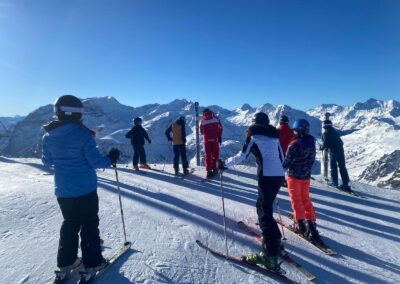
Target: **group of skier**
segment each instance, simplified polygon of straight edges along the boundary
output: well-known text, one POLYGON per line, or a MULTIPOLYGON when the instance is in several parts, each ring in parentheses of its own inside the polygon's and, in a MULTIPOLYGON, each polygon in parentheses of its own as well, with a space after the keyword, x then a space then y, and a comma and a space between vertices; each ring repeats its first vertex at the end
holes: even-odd
MULTIPOLYGON (((220 120, 210 109, 205 108, 200 123, 200 132, 203 136, 205 159, 206 177, 210 178, 232 166, 240 163, 252 152, 257 162, 258 197, 256 206, 259 224, 263 236, 262 253, 247 256, 247 262, 261 264, 271 271, 279 271, 278 257, 282 252, 281 233, 273 216, 273 204, 282 184, 287 186, 293 212, 294 222, 291 228, 312 242, 323 244, 316 227, 316 214, 309 195, 311 171, 316 155, 316 140, 310 133, 310 123, 304 119, 295 120, 291 129, 289 125, 289 118, 282 115, 278 129, 271 125, 267 114, 262 112, 255 113, 252 125, 247 129, 244 147, 238 154, 223 161, 218 157, 222 140, 223 128, 220 120)), ((57 100, 54 107, 56 119, 44 126, 42 160, 45 165, 54 168, 55 193, 64 219, 61 227, 57 260, 58 271, 55 279, 62 279, 72 270, 83 264, 86 273, 93 275, 107 264, 101 253, 99 230, 98 204, 96 168, 105 168, 115 166, 120 156, 119 149, 112 148, 106 156, 102 156, 97 149, 93 132, 81 123, 83 104, 79 99, 71 95, 64 95, 57 100), (77 256, 80 231, 82 259, 77 256)), ((329 120, 323 122, 324 129, 322 149, 329 151, 331 162, 331 184, 338 187, 338 164, 342 180, 342 189, 347 191, 349 179, 345 165, 342 141, 329 120)), ((166 139, 172 142, 174 155, 173 164, 175 174, 179 174, 179 158, 181 158, 183 174, 189 174, 189 165, 186 153, 185 117, 181 116, 165 130, 166 139)), ((145 139, 151 144, 149 136, 142 126, 142 119, 138 117, 134 119, 134 126, 125 136, 130 139, 134 150, 133 161, 134 169, 144 168, 149 169, 144 148, 145 139)))

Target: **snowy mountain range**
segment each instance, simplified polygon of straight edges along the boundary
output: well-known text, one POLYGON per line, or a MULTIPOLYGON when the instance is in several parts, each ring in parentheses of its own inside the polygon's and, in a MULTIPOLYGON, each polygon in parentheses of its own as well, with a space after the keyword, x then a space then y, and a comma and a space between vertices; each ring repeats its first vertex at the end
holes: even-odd
MULTIPOLYGON (((317 107, 306 112, 294 109, 286 105, 274 106, 270 104, 265 104, 259 107, 253 107, 247 104, 234 110, 228 110, 218 106, 207 106, 218 114, 224 126, 223 145, 221 153, 223 159, 241 150, 245 130, 251 123, 252 118, 256 112, 261 111, 268 113, 272 124, 277 125, 281 114, 287 115, 291 121, 302 117, 310 121, 312 134, 319 139, 321 135, 321 122, 326 112, 332 113, 331 119, 335 127, 342 131, 349 172, 352 179, 382 187, 399 188, 400 180, 399 160, 400 138, 400 103, 394 100, 384 101, 371 99, 363 103, 357 103, 351 106, 323 105, 317 107)), ((188 156, 193 159, 195 152, 195 134, 194 103, 186 100, 176 100, 166 104, 150 104, 135 108, 121 104, 113 97, 83 99, 85 111, 84 118, 84 124, 96 131, 96 139, 101 150, 105 153, 112 147, 117 147, 123 152, 123 161, 128 161, 132 154, 130 142, 124 135, 132 126, 132 119, 137 116, 141 117, 144 121, 143 125, 148 131, 153 143, 145 145, 149 161, 155 163, 169 163, 172 159, 171 145, 167 140, 164 133, 169 124, 182 115, 186 117, 187 125, 188 156)), ((21 120, 13 124, 10 135, 0 138, 0 155, 15 157, 39 157, 41 153, 41 138, 44 132, 41 126, 53 118, 53 105, 46 105, 34 111, 21 120)), ((200 112, 204 107, 200 107, 200 112)))

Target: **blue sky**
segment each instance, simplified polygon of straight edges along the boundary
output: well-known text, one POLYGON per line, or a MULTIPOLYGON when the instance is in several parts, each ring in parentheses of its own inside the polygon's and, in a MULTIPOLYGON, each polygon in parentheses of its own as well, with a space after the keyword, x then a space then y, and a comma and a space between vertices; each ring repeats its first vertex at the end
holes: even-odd
POLYGON ((197 101, 202 105, 216 104, 232 109, 246 103, 256 106, 266 103, 285 104, 303 110, 325 103, 350 104, 371 98, 400 100, 400 1, 380 0, 301 0, 220 1, 186 0, 179 1, 127 0, 70 0, 66 1, 40 0, 0 0, 0 116, 28 113, 38 107, 53 102, 60 95, 68 93, 81 97, 114 96, 122 103, 134 106, 157 102, 164 103, 179 98, 197 101))

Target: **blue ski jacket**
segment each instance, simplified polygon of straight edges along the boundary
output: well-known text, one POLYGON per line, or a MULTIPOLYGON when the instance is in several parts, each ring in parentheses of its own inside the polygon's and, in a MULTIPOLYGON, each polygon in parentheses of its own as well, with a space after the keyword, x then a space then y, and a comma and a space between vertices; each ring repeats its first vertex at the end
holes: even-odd
POLYGON ((100 154, 97 148, 95 140, 92 133, 81 124, 75 123, 65 123, 50 130, 43 136, 42 145, 42 161, 45 166, 54 167, 55 196, 65 198, 71 198, 85 195, 97 189, 97 176, 95 170, 97 168, 105 168, 110 166, 111 162, 109 158, 100 154))

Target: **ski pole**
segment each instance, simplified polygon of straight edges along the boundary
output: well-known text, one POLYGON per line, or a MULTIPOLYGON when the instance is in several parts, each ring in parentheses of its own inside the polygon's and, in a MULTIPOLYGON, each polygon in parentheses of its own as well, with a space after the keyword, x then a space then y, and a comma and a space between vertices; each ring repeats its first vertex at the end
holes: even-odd
POLYGON ((280 210, 279 204, 278 197, 276 199, 277 209, 281 225, 281 228, 283 236, 283 240, 285 241, 287 240, 285 236, 285 233, 283 224, 281 215, 280 210))
POLYGON ((117 167, 115 163, 113 166, 115 170, 116 180, 117 187, 118 191, 119 201, 121 215, 123 228, 124 238, 124 243, 125 245, 129 243, 128 241, 127 243, 126 233, 124 217, 122 205, 121 194, 121 190, 120 190, 118 174, 117 167))
POLYGON ((220 171, 220 180, 221 196, 222 200, 223 216, 223 221, 224 229, 225 239, 226 253, 227 258, 229 254, 228 251, 227 239, 226 222, 225 212, 224 199, 223 183, 222 178, 222 171, 220 171))

